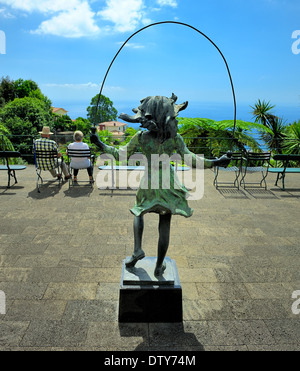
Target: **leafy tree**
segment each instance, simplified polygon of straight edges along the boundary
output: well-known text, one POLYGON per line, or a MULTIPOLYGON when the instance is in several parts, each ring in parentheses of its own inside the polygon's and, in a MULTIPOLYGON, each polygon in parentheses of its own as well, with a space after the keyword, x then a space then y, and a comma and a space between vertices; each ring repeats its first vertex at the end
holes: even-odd
POLYGON ((108 145, 112 145, 114 141, 114 138, 112 133, 108 130, 101 130, 103 131, 98 131, 98 135, 100 140, 104 143, 108 145))
POLYGON ((75 120, 74 125, 75 123, 75 130, 79 130, 82 131, 83 134, 86 135, 90 133, 91 125, 90 121, 87 119, 80 117, 79 117, 75 120))
POLYGON ((234 121, 232 120, 215 121, 211 119, 201 118, 179 118, 179 133, 183 136, 188 147, 194 152, 204 154, 206 158, 212 156, 214 157, 219 156, 220 152, 225 152, 229 150, 236 151, 245 151, 247 147, 258 152, 260 150, 258 142, 253 137, 251 134, 251 130, 267 131, 269 129, 260 124, 236 120, 235 140, 233 142, 233 132, 234 121))
POLYGON ((41 131, 43 126, 48 126, 53 127, 53 119, 47 105, 42 101, 36 98, 24 97, 26 98, 17 98, 11 102, 7 103, 0 112, 0 122, 12 133, 12 141, 17 149, 23 154, 31 154, 32 150, 32 138, 38 136, 38 132, 41 131))
POLYGON ((54 114, 53 117, 54 121, 53 128, 54 130, 65 131, 73 131, 75 127, 75 125, 71 118, 67 115, 60 115, 54 114))
POLYGON ((26 98, 16 98, 14 101, 7 103, 0 113, 0 118, 3 123, 10 129, 13 135, 36 134, 45 125, 52 126, 53 122, 52 120, 52 116, 50 112, 42 101, 36 98, 24 97, 26 98), (24 122, 28 122, 32 125, 32 129, 30 133, 26 132, 23 128, 18 125, 7 125, 8 119, 19 118, 24 122))
POLYGON ((15 88, 14 81, 10 80, 10 79, 7 75, 6 77, 2 77, 0 83, 0 108, 10 101, 14 100, 16 96, 15 92, 15 88))
POLYGON ((52 103, 50 99, 42 93, 40 89, 38 89, 30 92, 29 97, 34 98, 36 98, 42 101, 45 105, 45 109, 51 109, 52 103))
POLYGON ((50 110, 52 103, 50 99, 44 95, 42 93, 38 86, 38 84, 32 80, 24 80, 20 78, 14 82, 15 90, 15 94, 16 98, 21 98, 30 97, 39 99, 43 101, 50 110))
POLYGON ((52 103, 50 99, 41 93, 37 83, 32 80, 27 80, 19 79, 15 81, 11 80, 8 76, 6 77, 2 77, 0 84, 0 107, 2 107, 9 102, 14 100, 16 98, 23 98, 28 97, 37 98, 41 100, 50 108, 52 103))
POLYGON ((258 142, 254 139, 253 134, 253 130, 259 131, 259 132, 263 131, 264 132, 269 130, 262 125, 257 123, 247 122, 240 120, 236 120, 235 124, 235 128, 234 141, 233 136, 234 120, 224 120, 214 123, 213 130, 210 130, 210 135, 213 137, 217 137, 218 139, 212 142, 212 145, 216 147, 213 150, 214 155, 219 155, 220 150, 224 152, 228 150, 235 151, 240 151, 244 152, 250 149, 253 151, 260 152, 261 150, 258 142))
POLYGON ((53 127, 55 130, 66 131, 73 131, 80 130, 85 135, 89 134, 91 127, 90 121, 87 119, 80 117, 79 116, 76 120, 72 120, 68 115, 65 115, 61 116, 54 114, 54 122, 53 127))
POLYGON ((126 137, 129 136, 131 137, 135 135, 135 134, 139 131, 131 127, 127 127, 126 132, 125 130, 125 135, 126 137))
POLYGON ((24 80, 20 78, 14 82, 15 92, 16 97, 21 98, 29 97, 31 92, 36 90, 39 88, 38 87, 37 83, 32 80, 24 80))
POLYGON ((113 121, 117 120, 117 116, 118 114, 117 110, 113 107, 113 102, 108 98, 103 95, 101 95, 101 97, 99 101, 98 110, 97 108, 97 104, 99 96, 99 94, 96 95, 96 96, 92 98, 90 105, 90 106, 87 107, 87 116, 91 123, 93 124, 97 124, 103 122, 109 121, 113 121))
POLYGON ((184 137, 186 144, 193 153, 203 154, 207 157, 211 156, 210 155, 209 146, 207 146, 207 137, 209 137, 209 133, 210 125, 214 122, 213 120, 198 118, 193 119, 180 117, 178 120, 179 124, 179 128, 178 132, 184 137))
POLYGON ((0 123, 0 150, 3 151, 14 151, 14 148, 11 142, 8 137, 10 136, 10 132, 9 131, 4 125, 0 123))
POLYGON ((127 144, 130 140, 130 139, 139 131, 131 127, 127 127, 126 131, 125 132, 125 139, 123 143, 123 144, 127 144))

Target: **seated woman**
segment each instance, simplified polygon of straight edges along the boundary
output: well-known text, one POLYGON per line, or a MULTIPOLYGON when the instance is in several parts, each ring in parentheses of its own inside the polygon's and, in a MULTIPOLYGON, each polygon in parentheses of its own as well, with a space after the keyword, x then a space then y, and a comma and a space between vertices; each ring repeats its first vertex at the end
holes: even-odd
MULTIPOLYGON (((74 176, 73 181, 76 182, 77 180, 77 176, 80 168, 81 169, 86 168, 89 176, 89 179, 90 183, 93 183, 93 166, 90 160, 90 158, 86 157, 71 157, 71 160, 70 167, 74 169, 74 176)), ((68 149, 77 150, 87 150, 90 148, 89 147, 86 143, 82 142, 84 136, 82 132, 80 131, 75 131, 74 136, 74 142, 68 145, 68 149)))

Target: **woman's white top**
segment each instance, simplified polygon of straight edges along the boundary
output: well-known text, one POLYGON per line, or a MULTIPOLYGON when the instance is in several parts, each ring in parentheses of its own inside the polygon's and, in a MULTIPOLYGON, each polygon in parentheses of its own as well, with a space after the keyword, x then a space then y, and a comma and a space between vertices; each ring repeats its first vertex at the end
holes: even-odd
MULTIPOLYGON (((75 169, 78 169, 87 168, 91 166, 91 163, 88 157, 71 157, 71 161, 70 166, 75 169)), ((86 143, 82 142, 74 142, 68 145, 69 150, 70 149, 89 149, 89 147, 86 143)))

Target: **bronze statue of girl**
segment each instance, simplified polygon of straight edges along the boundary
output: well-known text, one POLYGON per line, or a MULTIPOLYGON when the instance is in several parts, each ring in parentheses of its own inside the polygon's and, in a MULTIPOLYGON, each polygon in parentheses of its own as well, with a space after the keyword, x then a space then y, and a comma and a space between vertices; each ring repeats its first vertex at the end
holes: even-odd
POLYGON ((142 238, 144 227, 144 215, 151 212, 159 214, 159 237, 156 267, 154 272, 155 276, 161 276, 166 268, 164 261, 169 245, 171 215, 181 215, 189 218, 193 212, 187 202, 188 191, 180 182, 171 164, 169 187, 163 186, 162 176, 163 166, 152 166, 151 156, 155 154, 160 155, 165 154, 171 157, 174 152, 178 153, 183 160, 184 155, 190 155, 190 166, 196 167, 197 159, 203 160, 204 168, 210 168, 214 166, 228 166, 230 159, 230 154, 225 155, 218 159, 212 160, 201 158, 188 150, 183 139, 177 132, 178 121, 176 119, 178 113, 186 108, 189 103, 176 104, 177 97, 173 94, 171 98, 160 96, 150 96, 142 100, 140 105, 137 109, 133 109, 134 115, 121 114, 119 117, 125 121, 133 123, 141 123, 140 127, 148 130, 139 130, 127 145, 118 149, 106 145, 100 141, 95 128, 92 129, 91 142, 96 144, 102 151, 113 155, 117 160, 122 152, 127 154, 127 159, 139 149, 148 161, 147 170, 141 183, 148 186, 139 186, 134 207, 130 210, 134 217, 134 250, 130 259, 125 262, 127 268, 134 267, 137 261, 144 258, 145 254, 142 248, 142 238), (151 180, 154 176, 158 178, 158 187, 151 187, 151 180))

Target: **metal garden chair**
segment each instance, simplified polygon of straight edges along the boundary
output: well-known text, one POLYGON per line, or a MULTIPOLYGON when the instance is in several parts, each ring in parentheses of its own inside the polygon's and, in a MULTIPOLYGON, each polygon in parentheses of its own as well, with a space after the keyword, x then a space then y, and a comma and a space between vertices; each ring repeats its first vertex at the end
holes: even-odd
MULTIPOLYGON (((59 187, 62 183, 62 170, 61 166, 59 162, 58 154, 57 150, 37 150, 34 142, 34 148, 35 166, 37 177, 36 184, 37 190, 40 194, 40 187, 44 182, 44 181, 41 175, 42 171, 48 171, 54 169, 58 169, 58 175, 57 179, 53 178, 52 181, 58 181, 59 187), (48 165, 51 163, 53 166, 48 165)), ((63 158, 60 159, 63 161, 63 158)))
MULTIPOLYGON (((69 189, 71 185, 74 186, 73 175, 73 170, 75 169, 71 165, 71 159, 74 158, 90 158, 90 159, 92 166, 94 166, 95 158, 95 157, 92 153, 90 148, 88 149, 71 149, 67 148, 68 163, 69 171, 71 175, 69 179, 69 189)), ((94 180, 90 181, 80 181, 83 182, 89 182, 89 184, 93 187, 94 180)), ((86 167, 81 167, 79 168, 75 168, 79 170, 86 169, 88 168, 86 167)))
POLYGON ((240 183, 245 189, 247 184, 253 186, 257 185, 262 188, 267 189, 267 185, 265 180, 268 174, 268 170, 270 163, 271 152, 256 153, 256 152, 246 152, 246 158, 244 158, 245 166, 242 166, 242 172, 243 174, 240 183), (245 179, 248 174, 262 173, 262 179, 258 182, 245 182, 245 179))
POLYGON ((216 166, 214 169, 215 176, 214 181, 213 183, 217 190, 220 186, 232 185, 238 189, 239 189, 239 181, 238 179, 241 172, 241 171, 243 156, 242 152, 233 152, 232 154, 230 166, 226 167, 227 168, 223 167, 216 166), (235 177, 233 183, 232 182, 218 181, 219 172, 234 173, 235 173, 235 177))

